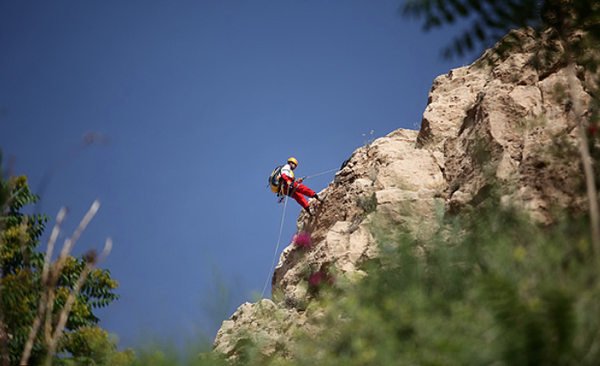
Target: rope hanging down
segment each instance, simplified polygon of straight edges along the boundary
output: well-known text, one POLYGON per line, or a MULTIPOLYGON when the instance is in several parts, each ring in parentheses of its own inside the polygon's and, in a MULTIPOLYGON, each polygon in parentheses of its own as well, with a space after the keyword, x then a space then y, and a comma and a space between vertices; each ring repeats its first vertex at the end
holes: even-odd
POLYGON ((270 271, 261 294, 261 299, 264 298, 264 294, 268 285, 269 281, 271 278, 271 274, 273 273, 276 257, 278 252, 278 248, 280 243, 283 227, 288 198, 286 194, 284 201, 284 207, 281 221, 279 234, 274 254, 270 271))

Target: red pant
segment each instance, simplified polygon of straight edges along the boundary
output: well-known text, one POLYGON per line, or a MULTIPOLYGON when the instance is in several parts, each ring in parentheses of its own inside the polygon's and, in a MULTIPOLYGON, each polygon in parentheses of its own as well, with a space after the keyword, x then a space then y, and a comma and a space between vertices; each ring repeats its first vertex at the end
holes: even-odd
MULTIPOLYGON (((290 196, 295 199, 303 208, 307 208, 309 205, 304 195, 310 198, 314 197, 315 192, 309 188, 301 184, 298 184, 294 191, 292 187, 293 194, 290 196)), ((283 189, 284 194, 288 195, 288 185, 286 184, 283 189)))

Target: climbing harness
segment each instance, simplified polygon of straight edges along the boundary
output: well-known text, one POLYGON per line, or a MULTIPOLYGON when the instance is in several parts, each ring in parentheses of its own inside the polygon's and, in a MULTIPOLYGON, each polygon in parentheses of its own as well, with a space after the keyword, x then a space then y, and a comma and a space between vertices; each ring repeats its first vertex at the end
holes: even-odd
POLYGON ((271 267, 261 295, 261 299, 263 298, 270 279, 271 279, 271 274, 273 273, 275 262, 277 256, 279 244, 280 244, 283 227, 285 216, 287 204, 287 195, 284 199, 284 206, 283 211, 278 238, 274 254, 271 267))
MULTIPOLYGON (((297 182, 299 183, 294 187, 293 182, 291 186, 292 187, 288 187, 287 190, 288 191, 287 196, 292 197, 298 188, 300 183, 301 182, 305 179, 307 178, 305 177, 302 178, 298 180, 294 179, 294 183, 297 182)), ((284 195, 283 190, 283 186, 281 190, 281 195, 284 195)))

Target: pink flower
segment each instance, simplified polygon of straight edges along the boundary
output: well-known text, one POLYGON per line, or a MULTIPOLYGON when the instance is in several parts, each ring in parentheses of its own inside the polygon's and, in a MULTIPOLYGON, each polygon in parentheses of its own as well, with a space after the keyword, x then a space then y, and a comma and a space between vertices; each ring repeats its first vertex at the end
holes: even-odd
POLYGON ((310 287, 318 287, 324 279, 325 275, 323 272, 319 271, 317 271, 310 276, 308 282, 310 287))
POLYGON ((334 277, 322 271, 318 271, 316 272, 315 272, 309 277, 308 282, 310 288, 316 289, 322 285, 326 284, 330 286, 334 284, 334 277))
POLYGON ((301 232, 303 233, 296 234, 293 239, 292 241, 295 247, 300 248, 309 249, 312 245, 312 241, 310 233, 306 232, 301 232))

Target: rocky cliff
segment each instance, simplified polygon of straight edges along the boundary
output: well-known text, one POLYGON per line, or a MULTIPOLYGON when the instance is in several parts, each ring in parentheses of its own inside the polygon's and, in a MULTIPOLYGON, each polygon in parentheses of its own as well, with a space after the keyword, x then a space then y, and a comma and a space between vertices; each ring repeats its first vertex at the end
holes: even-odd
MULTIPOLYGON (((365 275, 361 265, 379 254, 374 229, 401 225, 414 235, 426 237, 435 226, 436 216, 457 212, 479 203, 492 186, 502 186, 502 202, 519 205, 540 222, 551 223, 554 207, 578 212, 585 208, 585 197, 581 195, 581 168, 576 164, 564 164, 566 155, 576 154, 576 131, 570 99, 566 98, 567 73, 562 63, 549 61, 541 69, 536 61, 537 43, 527 29, 512 34, 520 39, 520 46, 500 58, 491 49, 472 65, 452 70, 434 79, 419 131, 400 129, 355 151, 345 166, 326 189, 328 196, 326 202, 317 206, 316 217, 309 217, 302 213, 298 219, 298 232, 310 236, 311 242, 301 236, 283 251, 272 278, 273 301, 265 299, 253 304, 245 303, 221 326, 214 343, 214 351, 233 357, 249 341, 256 343, 263 354, 283 353, 292 346, 295 332, 300 329, 316 333, 319 310, 310 307, 314 285, 334 277, 352 280, 365 275)), ((570 94, 584 101, 590 100, 589 89, 593 79, 589 72, 579 68, 577 86, 570 94)))

